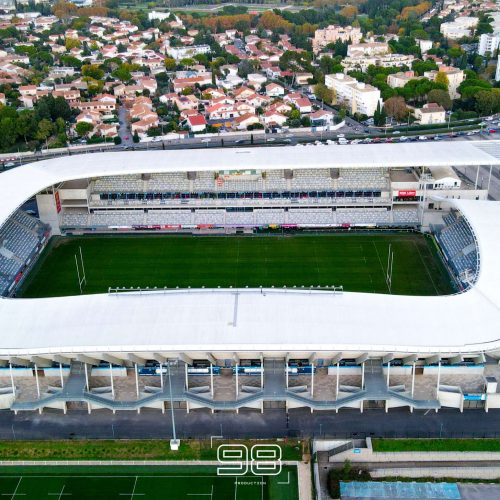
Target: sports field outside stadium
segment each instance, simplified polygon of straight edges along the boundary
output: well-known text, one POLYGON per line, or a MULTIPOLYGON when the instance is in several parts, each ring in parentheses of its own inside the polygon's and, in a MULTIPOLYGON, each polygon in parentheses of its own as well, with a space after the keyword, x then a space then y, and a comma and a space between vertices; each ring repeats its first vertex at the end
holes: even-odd
POLYGON ((216 466, 119 466, 101 466, 97 467, 79 466, 46 466, 12 467, 0 468, 0 495, 5 498, 32 500, 50 499, 107 500, 178 500, 183 499, 230 500, 298 500, 297 470, 295 466, 283 466, 281 473, 276 476, 255 476, 250 473, 244 476, 217 476, 216 466))
POLYGON ((205 288, 218 287, 292 287, 343 286, 344 290, 354 292, 390 293, 386 278, 389 244, 394 254, 391 294, 408 295, 441 295, 455 292, 453 281, 443 263, 433 238, 417 233, 400 232, 396 233, 357 233, 239 236, 141 235, 93 235, 73 237, 53 237, 16 296, 30 298, 75 295, 80 293, 74 256, 81 246, 86 274, 85 294, 104 293, 111 287, 205 288))

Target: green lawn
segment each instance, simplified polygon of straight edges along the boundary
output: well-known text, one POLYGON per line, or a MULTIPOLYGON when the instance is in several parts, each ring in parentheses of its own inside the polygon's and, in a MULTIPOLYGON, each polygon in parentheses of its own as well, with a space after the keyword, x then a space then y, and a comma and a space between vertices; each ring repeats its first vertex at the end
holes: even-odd
POLYGON ((389 244, 394 252, 392 294, 439 295, 453 292, 452 281, 438 256, 433 240, 418 233, 365 234, 343 234, 230 237, 201 237, 166 235, 143 236, 121 235, 53 238, 18 294, 23 297, 46 297, 79 294, 74 255, 82 248, 87 281, 84 292, 88 294, 108 292, 108 287, 224 287, 343 286, 345 291, 389 293, 385 278, 389 244))
POLYGON ((140 500, 169 500, 190 499, 225 500, 298 500, 297 472, 296 467, 284 467, 279 476, 255 476, 250 473, 242 477, 226 476, 218 476, 215 466, 160 466, 134 467, 130 466, 110 467, 40 467, 5 467, 0 469, 0 494, 4 498, 22 498, 28 500, 54 499, 103 500, 125 499, 140 500))
POLYGON ((373 450, 377 452, 454 452, 500 452, 500 439, 392 439, 374 438, 372 440, 373 450))
MULTIPOLYGON (((6 440, 0 441, 0 456, 2 460, 217 460, 217 447, 227 442, 222 440, 215 440, 212 447, 209 440, 181 440, 181 445, 178 451, 171 451, 168 440, 52 440, 42 441, 6 440)), ((260 440, 256 441, 232 440, 231 444, 244 444, 249 448, 255 444, 277 444, 281 447, 283 460, 296 461, 302 459, 304 441, 301 443, 295 440, 280 441, 260 440)))

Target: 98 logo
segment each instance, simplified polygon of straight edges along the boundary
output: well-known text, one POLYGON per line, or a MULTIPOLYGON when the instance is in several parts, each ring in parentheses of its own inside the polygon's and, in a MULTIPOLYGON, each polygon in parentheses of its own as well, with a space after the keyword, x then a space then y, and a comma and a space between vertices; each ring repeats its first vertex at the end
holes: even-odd
POLYGON ((252 474, 262 476, 271 476, 280 474, 282 467, 282 451, 279 445, 270 444, 254 445, 249 449, 246 445, 240 444, 221 444, 217 450, 217 461, 222 464, 217 470, 217 475, 244 476, 250 470, 252 474))

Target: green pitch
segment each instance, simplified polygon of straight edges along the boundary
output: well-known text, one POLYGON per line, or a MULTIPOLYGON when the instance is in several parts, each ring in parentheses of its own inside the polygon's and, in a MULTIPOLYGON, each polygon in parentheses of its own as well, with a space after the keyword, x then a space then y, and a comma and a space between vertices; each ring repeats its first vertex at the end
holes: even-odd
POLYGON ((200 500, 298 500, 297 467, 285 466, 278 476, 255 476, 250 474, 240 477, 218 476, 214 466, 187 466, 101 467, 55 466, 37 467, 5 467, 0 470, 0 495, 5 498, 32 500, 50 499, 61 500, 67 499, 84 500, 177 500, 185 499, 200 500))
POLYGON ((164 287, 175 288, 226 287, 343 286, 345 291, 389 293, 386 277, 387 258, 390 243, 394 253, 392 294, 439 295, 454 292, 452 280, 439 257, 434 240, 419 233, 365 234, 343 234, 230 237, 202 237, 167 235, 120 235, 53 238, 18 294, 23 297, 48 297, 80 294, 74 256, 82 248, 87 283, 83 292, 89 294, 107 292, 109 287, 164 287))

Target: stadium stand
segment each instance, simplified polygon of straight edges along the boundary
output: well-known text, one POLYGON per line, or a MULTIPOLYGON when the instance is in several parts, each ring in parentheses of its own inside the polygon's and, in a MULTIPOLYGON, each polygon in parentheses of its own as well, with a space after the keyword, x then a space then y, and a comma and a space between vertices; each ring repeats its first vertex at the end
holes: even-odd
POLYGON ((19 273, 31 262, 33 258, 40 249, 41 244, 46 241, 48 234, 48 228, 37 219, 18 209, 0 229, 0 295, 6 295, 12 287, 12 284, 19 279, 19 273))
POLYGON ((478 253, 476 242, 472 231, 465 219, 456 212, 453 211, 443 216, 444 227, 436 234, 436 236, 452 269, 458 278, 467 286, 471 278, 474 281, 477 277, 478 265, 478 261, 477 257, 478 253))
POLYGON ((353 169, 347 168, 340 170, 336 188, 341 189, 365 189, 369 188, 374 189, 387 189, 389 186, 389 175, 386 169, 365 169, 367 168, 353 169))
POLYGON ((87 212, 68 205, 63 207, 61 226, 63 230, 94 227, 101 230, 112 226, 187 225, 249 226, 290 224, 305 225, 377 225, 416 226, 419 222, 417 210, 410 205, 392 207, 389 170, 376 168, 316 169, 274 170, 176 172, 136 175, 119 175, 93 179, 89 184, 87 212))

